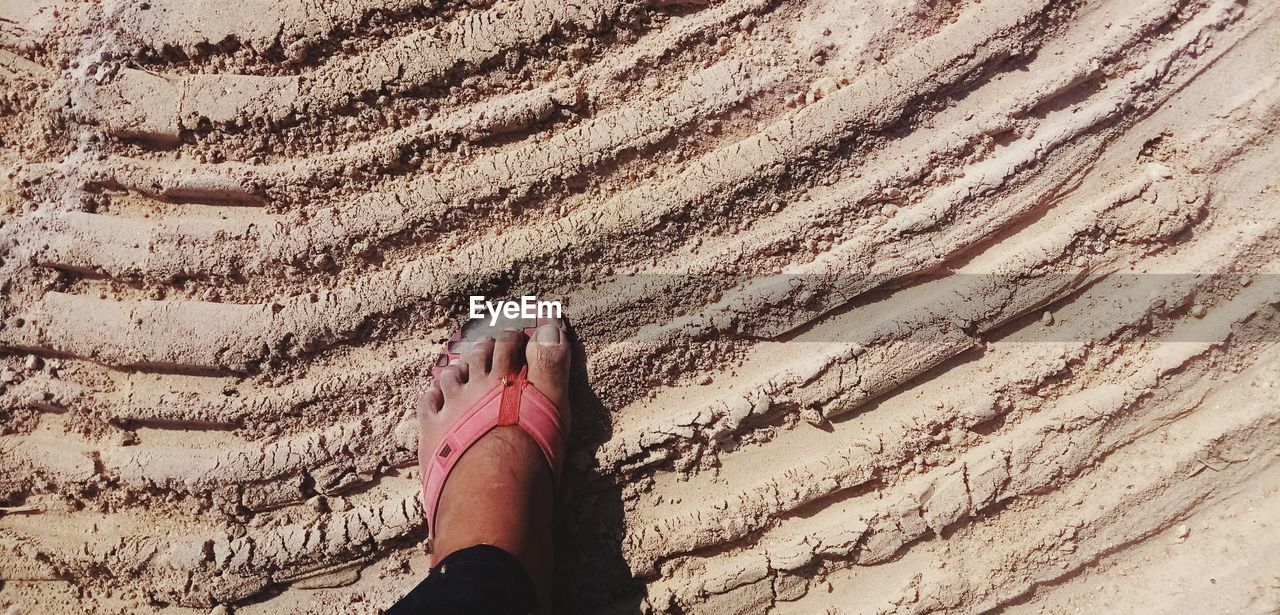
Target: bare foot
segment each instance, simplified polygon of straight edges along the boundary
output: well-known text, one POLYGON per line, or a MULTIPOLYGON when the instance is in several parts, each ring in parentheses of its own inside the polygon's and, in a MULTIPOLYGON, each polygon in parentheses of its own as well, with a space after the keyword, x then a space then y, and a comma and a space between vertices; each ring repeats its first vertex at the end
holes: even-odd
MULTIPOLYGON (((494 428, 463 453, 448 477, 439 500, 435 522, 436 535, 431 537, 433 565, 456 551, 478 544, 489 544, 504 549, 521 561, 537 588, 541 611, 548 612, 552 574, 552 517, 554 485, 550 467, 537 444, 519 426, 502 426, 494 428)), ((461 361, 444 369, 435 385, 420 397, 418 408, 420 428, 419 449, 420 471, 424 471, 436 448, 456 419, 507 377, 515 376, 527 362, 529 382, 555 404, 567 436, 569 423, 567 387, 571 353, 567 335, 559 323, 543 325, 530 341, 521 331, 502 331, 496 341, 485 337, 463 352, 461 361)))

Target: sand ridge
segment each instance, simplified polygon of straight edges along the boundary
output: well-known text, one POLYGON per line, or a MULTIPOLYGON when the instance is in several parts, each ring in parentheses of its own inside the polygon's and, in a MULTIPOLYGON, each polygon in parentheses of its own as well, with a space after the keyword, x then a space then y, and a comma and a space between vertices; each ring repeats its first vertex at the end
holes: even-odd
POLYGON ((1020 611, 1216 605, 1236 613, 1274 612, 1280 597, 1265 567, 1280 435, 1277 377, 1280 223, 1275 177, 1280 88, 1264 67, 1280 66, 1276 6, 1227 0, 1115 2, 583 1, 101 2, 46 0, 0 6, 0 377, 0 607, 28 610, 380 613, 426 572, 411 409, 439 342, 456 327, 470 293, 563 298, 583 344, 575 374, 575 425, 559 531, 557 605, 562 612, 861 613, 1020 611), (1229 601, 1193 579, 1232 565, 1229 601), (1090 590, 1130 584, 1129 594, 1090 590), (1160 579, 1184 579, 1172 594, 1160 579))

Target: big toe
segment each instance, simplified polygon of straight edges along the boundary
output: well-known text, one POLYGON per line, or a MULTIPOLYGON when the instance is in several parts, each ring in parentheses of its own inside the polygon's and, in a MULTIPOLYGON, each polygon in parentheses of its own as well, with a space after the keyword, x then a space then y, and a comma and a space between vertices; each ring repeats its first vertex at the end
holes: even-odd
POLYGON ((567 333, 559 323, 549 323, 543 325, 536 330, 526 346, 525 354, 528 365, 528 380, 564 413, 567 411, 568 379, 572 352, 567 333))

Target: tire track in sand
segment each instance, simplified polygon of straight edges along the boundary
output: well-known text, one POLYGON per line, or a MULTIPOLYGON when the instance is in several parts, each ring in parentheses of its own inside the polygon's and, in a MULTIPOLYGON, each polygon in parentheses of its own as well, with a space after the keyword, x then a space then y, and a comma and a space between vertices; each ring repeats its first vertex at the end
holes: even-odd
MULTIPOLYGON (((1253 492, 1275 470, 1274 317, 1277 250, 1274 129, 1280 112, 1275 79, 1240 80, 1279 55, 1274 7, 1226 2, 940 4, 929 14, 860 2, 728 2, 691 6, 594 3, 532 16, 514 10, 537 3, 429 6, 356 0, 320 16, 286 3, 253 25, 236 16, 187 29, 149 21, 125 36, 102 27, 138 19, 135 5, 20 16, 20 39, 3 53, 0 159, 13 169, 0 176, 0 400, 0 499, 0 578, 19 609, 51 604, 65 587, 88 609, 146 611, 158 603, 272 610, 377 612, 418 581, 423 568, 410 398, 425 382, 431 344, 452 329, 459 294, 527 290, 566 296, 585 345, 577 433, 567 478, 559 605, 566 612, 971 611, 1000 607, 1129 550, 1237 489, 1253 492), (131 111, 109 98, 152 78, 141 66, 195 94, 131 111), (546 71, 562 54, 575 75, 546 71), (157 58, 144 48, 168 44, 181 51, 157 58), (123 56, 84 56, 95 45, 123 56)), ((183 23, 202 9, 162 2, 149 9, 183 23)))

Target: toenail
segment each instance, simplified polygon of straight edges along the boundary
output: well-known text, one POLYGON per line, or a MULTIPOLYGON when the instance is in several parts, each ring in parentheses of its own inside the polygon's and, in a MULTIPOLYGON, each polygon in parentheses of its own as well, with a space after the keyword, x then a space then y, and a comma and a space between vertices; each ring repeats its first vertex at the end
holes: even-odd
POLYGON ((459 359, 455 358, 450 361, 449 365, 457 365, 461 363, 461 359, 459 359))
POLYGON ((561 337, 560 328, 553 324, 546 324, 538 328, 536 335, 536 339, 542 346, 554 346, 560 343, 561 337))

